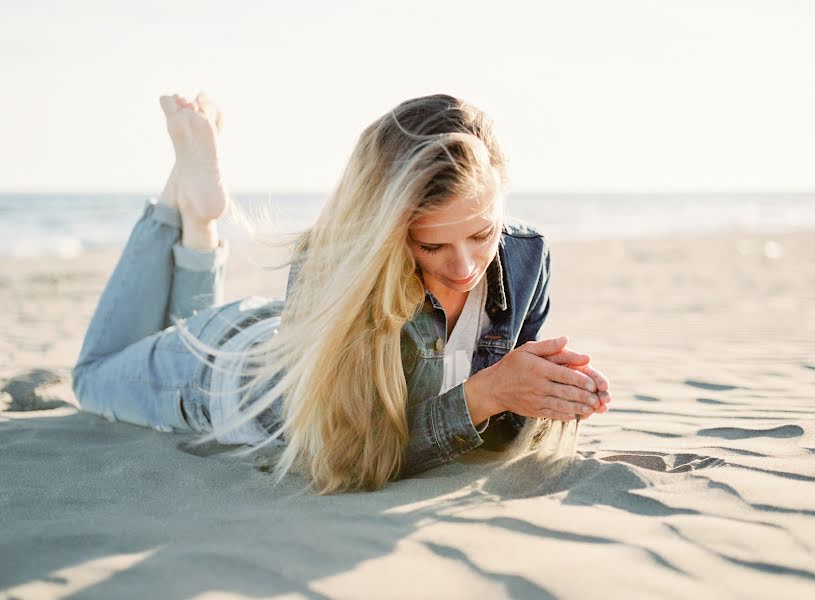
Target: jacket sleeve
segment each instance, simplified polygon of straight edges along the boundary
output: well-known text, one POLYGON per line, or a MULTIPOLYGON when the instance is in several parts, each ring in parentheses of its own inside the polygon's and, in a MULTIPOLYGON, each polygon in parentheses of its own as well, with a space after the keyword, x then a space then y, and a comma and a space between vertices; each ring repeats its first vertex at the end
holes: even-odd
MULTIPOLYGON (((529 341, 542 339, 541 331, 550 310, 550 296, 551 262, 549 246, 547 240, 543 238, 542 253, 536 287, 528 311, 524 320, 516 343, 517 347, 529 341)), ((519 431, 526 422, 527 417, 510 412, 506 412, 507 418, 513 429, 519 431)))
POLYGON ((488 421, 478 430, 473 423, 467 406, 463 382, 441 394, 424 400, 408 407, 407 414, 409 433, 409 441, 398 478, 412 475, 452 461, 461 454, 479 446, 483 441, 480 435, 487 427, 488 421))
POLYGON ((529 308, 522 324, 516 344, 516 347, 529 341, 541 339, 541 331, 550 309, 550 253, 548 243, 543 238, 543 247, 536 287, 529 308))

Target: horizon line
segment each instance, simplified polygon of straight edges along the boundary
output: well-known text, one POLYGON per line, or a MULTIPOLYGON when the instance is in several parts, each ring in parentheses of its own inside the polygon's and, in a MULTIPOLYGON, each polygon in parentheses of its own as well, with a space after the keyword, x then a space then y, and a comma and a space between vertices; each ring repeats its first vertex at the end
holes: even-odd
MULTIPOLYGON (((757 190, 737 189, 698 189, 638 189, 616 190, 558 189, 527 189, 506 191, 508 196, 586 195, 601 195, 605 196, 628 195, 788 195, 815 195, 815 189, 761 189, 757 190)), ((58 190, 50 189, 41 190, 23 189, 0 189, 0 195, 101 195, 105 194, 118 195, 156 197, 160 195, 161 191, 127 190, 75 189, 58 190)), ((332 190, 281 190, 271 191, 243 190, 228 192, 233 196, 320 196, 330 194, 332 190)))

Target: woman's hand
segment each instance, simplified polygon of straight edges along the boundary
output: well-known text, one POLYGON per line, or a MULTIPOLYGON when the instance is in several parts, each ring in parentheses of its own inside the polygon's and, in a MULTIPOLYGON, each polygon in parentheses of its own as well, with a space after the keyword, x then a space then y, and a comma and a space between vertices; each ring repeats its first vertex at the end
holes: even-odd
POLYGON ((557 347, 563 347, 554 354, 545 356, 546 360, 583 372, 594 380, 597 387, 597 394, 602 404, 596 408, 594 412, 604 413, 608 411, 608 404, 612 398, 607 378, 600 372, 589 365, 591 359, 590 355, 576 352, 566 347, 569 338, 559 338, 556 340, 547 340, 557 347))
MULTIPOLYGON (((596 371, 584 372, 588 364, 583 357, 569 350, 554 360, 576 361, 575 369, 547 359, 563 351, 568 340, 564 338, 553 340, 530 341, 514 349, 499 361, 475 374, 468 380, 470 388, 476 391, 476 398, 489 398, 493 404, 489 412, 493 415, 506 410, 524 416, 538 418, 551 418, 564 421, 573 420, 576 414, 586 417, 603 404, 597 394, 599 389, 595 377, 600 374, 596 371)), ((600 375, 600 386, 607 388, 607 381, 600 375)))

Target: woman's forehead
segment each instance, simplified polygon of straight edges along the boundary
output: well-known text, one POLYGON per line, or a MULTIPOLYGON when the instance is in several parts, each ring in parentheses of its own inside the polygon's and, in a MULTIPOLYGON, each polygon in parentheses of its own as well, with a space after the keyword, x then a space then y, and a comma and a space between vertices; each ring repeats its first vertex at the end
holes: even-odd
POLYGON ((414 221, 409 228, 409 234, 412 239, 430 244, 438 244, 456 241, 479 233, 498 221, 498 216, 496 203, 491 195, 485 194, 479 197, 463 198, 455 199, 446 203, 438 209, 421 216, 414 221))

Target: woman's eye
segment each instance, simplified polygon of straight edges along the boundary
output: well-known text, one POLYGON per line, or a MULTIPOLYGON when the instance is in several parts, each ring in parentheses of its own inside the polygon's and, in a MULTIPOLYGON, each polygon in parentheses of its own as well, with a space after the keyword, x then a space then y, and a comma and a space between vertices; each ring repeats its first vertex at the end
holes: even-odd
MULTIPOLYGON (((473 236, 472 239, 478 243, 484 243, 492 237, 492 232, 480 237, 473 236)), ((442 247, 432 247, 420 246, 421 250, 427 253, 432 254, 440 251, 442 247)))

